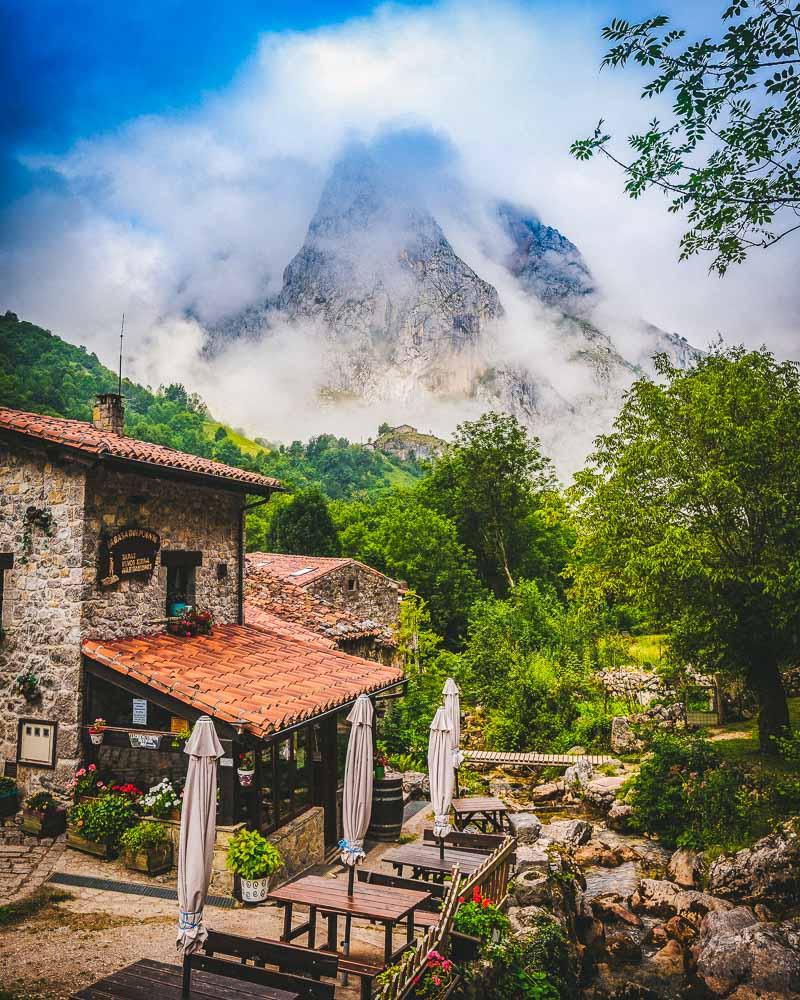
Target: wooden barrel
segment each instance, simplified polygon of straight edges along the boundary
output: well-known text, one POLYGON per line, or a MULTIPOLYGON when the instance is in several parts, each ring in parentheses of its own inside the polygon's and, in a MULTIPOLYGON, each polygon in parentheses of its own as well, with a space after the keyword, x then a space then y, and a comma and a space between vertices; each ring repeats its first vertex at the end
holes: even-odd
POLYGON ((403 798, 402 777, 392 777, 374 781, 373 787, 372 810, 371 821, 367 836, 371 839, 381 841, 397 841, 401 832, 403 817, 403 798))

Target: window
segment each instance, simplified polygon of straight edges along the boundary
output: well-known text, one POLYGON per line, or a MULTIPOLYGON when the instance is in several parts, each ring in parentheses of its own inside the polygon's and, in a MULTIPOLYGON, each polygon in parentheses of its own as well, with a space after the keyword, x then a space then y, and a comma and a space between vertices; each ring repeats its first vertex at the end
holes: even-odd
POLYGON ((167 566, 167 579, 166 610, 167 616, 174 616, 182 611, 185 606, 194 606, 196 599, 196 567, 202 564, 202 553, 198 552, 179 550, 163 550, 161 556, 162 565, 167 566))
POLYGON ((18 726, 17 762, 31 766, 54 768, 55 762, 57 723, 45 720, 21 719, 18 726))
POLYGON ((282 825, 308 808, 313 802, 313 726, 307 726, 261 749, 261 832, 268 832, 282 825))
POLYGON ((13 554, 9 553, 0 553, 0 628, 2 627, 3 617, 3 599, 5 579, 5 572, 13 567, 13 554))
POLYGON ((347 580, 347 588, 348 592, 355 592, 357 589, 357 581, 355 577, 349 577, 347 580))

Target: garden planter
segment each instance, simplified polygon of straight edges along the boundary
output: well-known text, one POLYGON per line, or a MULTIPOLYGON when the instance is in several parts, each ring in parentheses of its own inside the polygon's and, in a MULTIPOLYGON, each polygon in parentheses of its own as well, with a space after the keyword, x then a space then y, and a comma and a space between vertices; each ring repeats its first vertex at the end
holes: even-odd
POLYGON ((240 901, 247 904, 253 905, 265 902, 269 891, 272 876, 268 876, 258 879, 246 879, 236 874, 234 880, 234 896, 240 901))
POLYGON ((238 769, 238 774, 239 782, 242 787, 248 788, 252 785, 254 774, 254 770, 244 769, 238 769))
POLYGON ((17 790, 6 794, 0 794, 0 817, 7 817, 15 815, 19 809, 19 794, 17 790))
POLYGON ((24 832, 43 837, 56 837, 64 832, 66 825, 66 812, 64 808, 57 807, 44 811, 39 811, 23 807, 22 828, 24 832))
POLYGON ((93 745, 101 745, 104 740, 104 732, 99 732, 95 733, 90 731, 89 735, 91 741, 93 745))
POLYGON ((457 965, 464 965, 474 961, 478 958, 483 942, 481 938, 452 931, 450 938, 452 960, 457 965))
POLYGON ((66 841, 69 846, 86 853, 94 855, 106 860, 110 859, 115 856, 116 852, 112 850, 106 842, 97 842, 86 839, 68 827, 66 837, 66 841))
POLYGON ((135 851, 124 850, 123 855, 123 860, 126 867, 132 870, 142 872, 151 876, 163 873, 169 870, 173 864, 173 856, 172 843, 135 851))

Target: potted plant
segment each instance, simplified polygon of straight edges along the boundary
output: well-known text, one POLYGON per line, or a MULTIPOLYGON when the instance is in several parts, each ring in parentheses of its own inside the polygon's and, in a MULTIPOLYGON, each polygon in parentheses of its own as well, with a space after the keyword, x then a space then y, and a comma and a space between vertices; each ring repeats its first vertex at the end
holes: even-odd
POLYGON ((88 730, 92 744, 97 745, 102 745, 104 738, 104 733, 106 726, 106 720, 102 718, 96 718, 88 730))
POLYGON ((480 888, 476 886, 473 891, 471 900, 465 901, 463 897, 459 898, 459 906, 454 919, 451 941, 453 957, 457 962, 466 963, 476 960, 484 943, 496 943, 507 934, 510 926, 508 919, 489 898, 482 895, 480 888))
POLYGON ((91 764, 85 768, 81 768, 76 771, 68 787, 72 791, 75 802, 85 801, 93 799, 98 795, 107 791, 107 784, 102 780, 95 764, 91 764))
MULTIPOLYGON (((432 1000, 442 1000, 450 996, 460 981, 458 970, 452 961, 442 955, 438 951, 430 950, 426 958, 425 968, 415 977, 413 995, 418 1000, 425 998, 432 1000)), ((400 969, 399 965, 390 966, 375 978, 375 986, 381 991, 392 984, 400 969)))
POLYGON ((27 702, 33 702, 38 700, 41 696, 41 682, 39 676, 32 670, 27 670, 20 674, 16 680, 16 686, 27 702))
POLYGON ((107 859, 116 855, 122 833, 139 821, 131 799, 127 796, 109 793, 90 801, 80 802, 69 809, 67 829, 67 844, 79 850, 107 859))
POLYGON ((171 740, 171 748, 174 750, 182 750, 191 735, 190 729, 186 728, 178 732, 173 734, 171 740))
POLYGON ((239 753, 239 762, 237 770, 239 782, 242 787, 251 787, 255 770, 255 752, 250 750, 239 753))
POLYGON ((29 797, 24 804, 22 816, 22 830, 35 836, 56 837, 65 831, 66 823, 66 809, 58 803, 50 792, 42 791, 29 797))
POLYGON ((176 790, 169 779, 165 778, 142 796, 140 804, 145 813, 151 815, 157 819, 178 821, 180 817, 181 804, 181 795, 176 790))
POLYGON ((7 777, 0 777, 0 818, 14 815, 19 810, 19 791, 14 780, 7 777))
POLYGON ((234 873, 234 894, 241 902, 254 904, 264 901, 269 890, 271 876, 283 866, 283 859, 277 848, 266 840, 258 831, 243 828, 234 835, 229 843, 227 855, 227 868, 234 873))
POLYGON ((183 637, 193 637, 197 635, 207 635, 211 633, 213 624, 213 614, 207 610, 197 610, 186 606, 175 616, 169 619, 167 629, 170 634, 183 637))
POLYGON ((142 872, 151 876, 168 871, 173 865, 173 846, 169 828, 164 823, 144 821, 123 832, 120 841, 124 863, 129 869, 142 872))

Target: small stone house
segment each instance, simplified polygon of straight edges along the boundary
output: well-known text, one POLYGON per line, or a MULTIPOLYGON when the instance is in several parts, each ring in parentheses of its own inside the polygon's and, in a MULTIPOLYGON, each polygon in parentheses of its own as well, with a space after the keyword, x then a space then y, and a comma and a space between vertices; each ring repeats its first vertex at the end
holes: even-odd
POLYGON ((203 714, 212 716, 225 752, 220 768, 220 828, 232 829, 243 822, 266 833, 289 855, 289 868, 319 860, 337 842, 346 712, 360 693, 396 695, 403 680, 400 668, 352 656, 280 621, 244 624, 245 513, 281 488, 277 480, 123 435, 123 399, 110 393, 99 398, 92 423, 0 408, 0 770, 15 778, 25 794, 45 787, 64 797, 76 766, 92 761, 115 778, 144 787, 166 775, 179 781, 187 763, 177 734, 203 714), (187 608, 210 611, 215 622, 209 635, 188 636, 169 633, 187 608), (241 753, 252 753, 256 771, 251 787, 239 784, 236 765, 241 753), (87 728, 97 716, 108 722, 102 745, 92 745, 87 728))
POLYGON ((404 586, 356 559, 270 553, 250 553, 247 558, 252 571, 265 570, 274 577, 294 585, 328 605, 347 612, 352 618, 379 623, 389 628, 396 626, 404 586))

